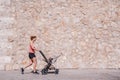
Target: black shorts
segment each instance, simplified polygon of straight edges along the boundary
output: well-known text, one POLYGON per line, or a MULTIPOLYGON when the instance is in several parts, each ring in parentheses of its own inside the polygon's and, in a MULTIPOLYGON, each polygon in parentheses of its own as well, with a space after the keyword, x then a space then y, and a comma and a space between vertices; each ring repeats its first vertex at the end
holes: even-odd
POLYGON ((36 57, 35 53, 29 53, 29 58, 31 59, 35 57, 36 57))

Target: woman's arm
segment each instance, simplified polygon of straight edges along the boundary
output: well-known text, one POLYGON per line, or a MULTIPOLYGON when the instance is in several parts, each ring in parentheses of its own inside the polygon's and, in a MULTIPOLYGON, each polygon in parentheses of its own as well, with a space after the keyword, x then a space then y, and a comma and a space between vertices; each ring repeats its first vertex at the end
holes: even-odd
POLYGON ((34 51, 39 51, 34 45, 31 41, 31 45, 32 49, 36 50, 34 51))

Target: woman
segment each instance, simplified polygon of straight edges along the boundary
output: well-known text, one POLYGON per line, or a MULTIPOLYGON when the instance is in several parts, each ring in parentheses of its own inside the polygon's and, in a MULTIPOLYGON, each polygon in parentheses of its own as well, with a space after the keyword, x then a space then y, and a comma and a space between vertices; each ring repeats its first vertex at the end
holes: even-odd
POLYGON ((35 74, 39 74, 36 69, 37 63, 36 54, 35 56, 35 51, 40 51, 38 50, 34 47, 34 42, 36 41, 37 37, 35 36, 31 36, 30 38, 31 42, 30 40, 29 51, 29 57, 30 61, 29 66, 28 64, 25 68, 21 68, 21 73, 24 74, 24 69, 27 68, 33 64, 34 64, 33 69, 32 73, 33 72, 35 74))

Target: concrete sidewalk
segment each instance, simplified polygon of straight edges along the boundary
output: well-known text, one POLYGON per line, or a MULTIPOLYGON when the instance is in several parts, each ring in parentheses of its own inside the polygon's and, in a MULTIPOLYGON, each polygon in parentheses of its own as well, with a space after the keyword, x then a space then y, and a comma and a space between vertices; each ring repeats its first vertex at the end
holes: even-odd
POLYGON ((31 72, 27 70, 27 72, 26 70, 24 75, 23 76, 20 72, 20 70, 12 71, 0 71, 0 80, 120 80, 120 70, 116 69, 84 69, 76 70, 78 69, 73 69, 67 70, 69 69, 65 70, 67 69, 62 69, 58 75, 53 74, 41 75, 41 73, 38 75, 30 73, 31 72))

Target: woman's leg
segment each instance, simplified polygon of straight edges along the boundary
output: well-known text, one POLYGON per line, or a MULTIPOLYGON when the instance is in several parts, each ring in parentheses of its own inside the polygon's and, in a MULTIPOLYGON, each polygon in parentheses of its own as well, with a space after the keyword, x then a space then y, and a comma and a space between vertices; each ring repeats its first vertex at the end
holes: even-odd
POLYGON ((33 64, 33 60, 31 59, 30 58, 30 63, 23 69, 27 68, 33 64))
POLYGON ((24 74, 24 69, 32 65, 33 61, 31 58, 30 61, 29 66, 28 64, 25 68, 21 68, 21 73, 24 74))
POLYGON ((33 59, 32 59, 34 64, 33 68, 34 72, 36 72, 37 60, 35 56, 33 59))

